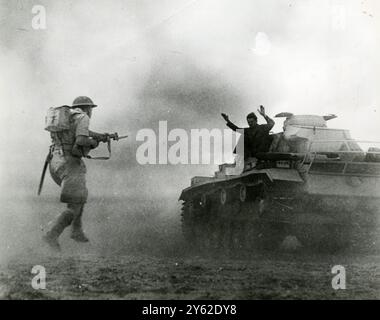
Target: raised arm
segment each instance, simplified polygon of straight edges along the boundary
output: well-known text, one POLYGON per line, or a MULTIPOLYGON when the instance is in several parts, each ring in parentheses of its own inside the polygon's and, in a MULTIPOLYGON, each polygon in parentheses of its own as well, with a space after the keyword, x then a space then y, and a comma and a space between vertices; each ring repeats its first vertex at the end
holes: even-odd
POLYGON ((243 129, 237 126, 229 120, 229 117, 225 114, 223 113, 221 114, 225 121, 226 121, 226 125, 231 129, 234 131, 238 130, 239 129, 243 129))
POLYGON ((268 131, 272 129, 275 124, 274 120, 273 120, 268 116, 267 116, 265 112, 265 109, 261 104, 260 109, 258 109, 259 114, 263 116, 267 123, 267 125, 266 125, 268 129, 268 131))

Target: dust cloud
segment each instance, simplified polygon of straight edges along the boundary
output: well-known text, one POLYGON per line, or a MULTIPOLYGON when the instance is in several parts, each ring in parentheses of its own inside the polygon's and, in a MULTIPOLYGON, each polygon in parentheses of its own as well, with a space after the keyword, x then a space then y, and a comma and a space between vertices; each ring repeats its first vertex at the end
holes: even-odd
MULTIPOLYGON (((91 126, 94 131, 128 133, 129 139, 113 144, 112 160, 106 161, 88 161, 88 185, 91 195, 85 214, 85 224, 97 250, 121 253, 123 249, 157 251, 158 244, 163 248, 174 248, 166 243, 180 241, 180 222, 178 198, 181 190, 189 185, 191 176, 212 174, 216 166, 174 165, 140 166, 136 160, 136 132, 144 127, 158 130, 158 120, 167 120, 169 128, 225 128, 219 112, 226 112, 238 125, 245 125, 245 115, 263 104, 270 116, 283 111, 306 114, 337 113, 339 118, 331 122, 332 126, 350 128, 355 139, 380 140, 377 84, 380 79, 378 54, 379 50, 379 4, 375 1, 281 1, 220 0, 110 1, 40 1, 47 13, 47 29, 34 31, 31 26, 33 0, 4 1, 0 4, 0 97, 1 159, 0 260, 16 252, 32 251, 39 247, 39 239, 48 222, 63 208, 58 201, 59 189, 47 175, 42 196, 37 198, 36 191, 44 159, 50 142, 48 133, 43 130, 46 108, 70 103, 77 95, 89 95, 99 106, 93 114, 91 126)), ((282 123, 278 120, 274 131, 281 131, 282 123)), ((69 240, 63 239, 65 245, 69 246, 69 240)), ((106 152, 104 145, 99 152, 106 152)))

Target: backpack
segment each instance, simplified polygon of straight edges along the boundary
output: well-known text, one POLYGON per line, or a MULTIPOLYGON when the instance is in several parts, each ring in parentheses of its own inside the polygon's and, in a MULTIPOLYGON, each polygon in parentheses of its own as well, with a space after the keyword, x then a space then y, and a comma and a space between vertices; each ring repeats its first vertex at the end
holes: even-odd
MULTIPOLYGON (((82 111, 76 109, 72 109, 70 106, 64 105, 62 106, 49 108, 45 120, 45 129, 51 133, 52 137, 55 136, 62 145, 62 133, 66 130, 70 130, 71 118, 74 114, 82 113, 82 111)), ((74 144, 72 152, 75 156, 84 157, 92 159, 101 160, 106 160, 110 159, 111 153, 111 145, 109 139, 107 146, 109 154, 107 157, 96 157, 92 158, 88 154, 90 148, 86 151, 84 147, 79 147, 75 144, 74 144)), ((49 154, 51 157, 51 149, 49 154)))
POLYGON ((50 132, 59 132, 70 129, 70 118, 72 114, 70 107, 66 105, 61 106, 57 107, 52 107, 48 109, 47 114, 45 120, 45 130, 49 131, 50 132))

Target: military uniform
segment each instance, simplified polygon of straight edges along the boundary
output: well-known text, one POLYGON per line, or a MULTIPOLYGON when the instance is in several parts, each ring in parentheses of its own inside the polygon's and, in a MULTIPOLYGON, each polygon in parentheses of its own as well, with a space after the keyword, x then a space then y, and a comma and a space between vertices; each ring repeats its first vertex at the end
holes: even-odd
MULTIPOLYGON (((236 149, 239 150, 244 150, 244 159, 255 157, 256 154, 260 152, 268 152, 269 149, 272 142, 272 138, 269 133, 273 126, 273 124, 268 124, 256 125, 253 127, 244 128, 240 128, 234 124, 229 120, 226 125, 231 129, 235 131, 239 129, 243 130, 244 140, 244 149, 239 147, 235 148, 234 153, 236 153, 236 149)), ((239 140, 237 144, 241 144, 241 140, 239 140)))
POLYGON ((65 130, 51 133, 52 142, 51 157, 49 165, 50 172, 53 179, 61 188, 61 193, 60 198, 61 202, 67 203, 67 209, 60 214, 51 228, 43 238, 53 249, 60 250, 58 238, 65 228, 71 225, 72 229, 71 234, 71 238, 79 242, 89 242, 82 229, 82 217, 84 206, 88 197, 88 191, 86 185, 86 167, 81 157, 87 154, 91 147, 78 146, 76 143, 78 136, 85 139, 90 137, 89 125, 90 113, 85 112, 83 108, 91 108, 96 107, 90 98, 82 96, 75 99, 70 109, 69 124, 69 128, 65 130))
POLYGON ((60 133, 51 133, 53 145, 52 154, 52 158, 50 162, 50 172, 53 179, 57 184, 61 186, 61 194, 60 201, 66 203, 75 203, 82 204, 87 202, 88 192, 86 185, 86 167, 82 159, 76 155, 73 155, 73 151, 75 140, 78 135, 89 137, 89 119, 88 115, 78 108, 71 110, 72 114, 70 124, 70 130, 60 133))

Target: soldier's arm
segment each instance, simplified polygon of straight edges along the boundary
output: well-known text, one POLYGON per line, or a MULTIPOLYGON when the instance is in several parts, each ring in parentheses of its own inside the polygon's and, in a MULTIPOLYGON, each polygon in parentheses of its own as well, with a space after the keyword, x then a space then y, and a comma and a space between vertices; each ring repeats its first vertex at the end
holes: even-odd
POLYGON ((275 124, 275 122, 268 116, 267 116, 265 112, 265 109, 261 104, 260 109, 258 109, 258 112, 263 116, 267 123, 267 125, 265 125, 269 132, 272 129, 275 124))
POLYGON ((76 122, 76 133, 75 131, 76 139, 75 144, 82 147, 89 148, 96 148, 99 144, 97 140, 92 138, 90 134, 89 125, 89 118, 86 114, 82 114, 77 117, 76 122))
POLYGON ((243 129, 237 126, 233 123, 230 121, 229 120, 226 124, 228 127, 234 131, 238 130, 239 129, 243 129))
POLYGON ((98 142, 98 141, 87 136, 80 135, 76 137, 76 139, 75 143, 79 146, 87 148, 91 148, 92 149, 97 147, 99 143, 98 142))
POLYGON ((275 123, 274 120, 269 117, 270 116, 265 115, 263 116, 267 123, 267 125, 266 125, 268 129, 269 130, 270 130, 274 127, 275 123))
POLYGON ((237 129, 241 129, 241 128, 237 126, 229 120, 229 117, 225 114, 223 113, 221 114, 224 119, 225 119, 226 123, 227 126, 234 131, 239 130, 237 129))

